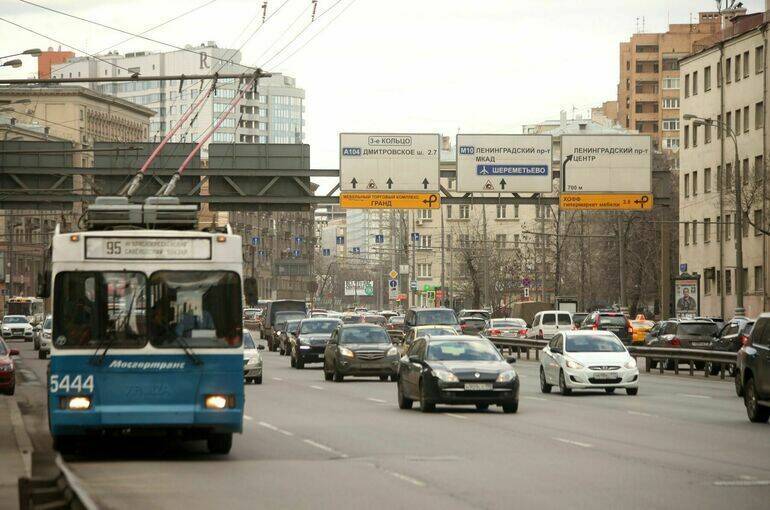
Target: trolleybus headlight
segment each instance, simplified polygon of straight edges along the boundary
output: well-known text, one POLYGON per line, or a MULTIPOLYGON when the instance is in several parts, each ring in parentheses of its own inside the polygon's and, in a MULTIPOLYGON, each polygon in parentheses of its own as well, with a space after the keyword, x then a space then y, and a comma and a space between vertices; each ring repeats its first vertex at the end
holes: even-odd
POLYGON ((227 408, 231 408, 235 407, 235 400, 234 396, 230 395, 208 395, 205 399, 205 407, 208 409, 221 410, 227 408))
POLYGON ((73 397, 64 397, 62 400, 62 408, 70 410, 86 410, 91 408, 91 398, 88 396, 75 396, 73 397))

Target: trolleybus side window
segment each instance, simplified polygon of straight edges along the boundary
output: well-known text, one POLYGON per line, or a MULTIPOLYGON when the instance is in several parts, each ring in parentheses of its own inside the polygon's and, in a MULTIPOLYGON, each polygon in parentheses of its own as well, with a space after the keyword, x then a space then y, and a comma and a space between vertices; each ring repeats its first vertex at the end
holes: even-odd
POLYGON ((100 344, 109 344, 111 348, 143 347, 146 343, 146 278, 144 274, 133 272, 65 272, 57 274, 55 282, 53 339, 56 347, 61 349, 95 347, 100 344))
POLYGON ((236 273, 225 271, 157 271, 150 276, 149 286, 150 302, 150 333, 152 345, 159 348, 179 348, 181 342, 193 348, 237 347, 241 345, 242 318, 241 313, 241 289, 239 277, 236 273))

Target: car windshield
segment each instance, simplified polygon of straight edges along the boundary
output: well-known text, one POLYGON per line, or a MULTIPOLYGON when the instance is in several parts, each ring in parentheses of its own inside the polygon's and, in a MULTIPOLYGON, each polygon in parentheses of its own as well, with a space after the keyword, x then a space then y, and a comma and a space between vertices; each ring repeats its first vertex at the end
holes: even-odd
POLYGON ((499 328, 512 327, 525 327, 525 323, 523 321, 509 320, 494 320, 494 318, 491 322, 491 327, 499 328))
POLYGON ((256 349, 256 346, 252 336, 249 331, 244 331, 243 334, 243 345, 244 349, 256 349))
POLYGON ((428 310, 418 311, 416 314, 416 325, 431 325, 435 324, 442 325, 454 325, 458 324, 457 318, 452 310, 447 309, 443 310, 428 310))
POLYGON ((275 323, 283 323, 294 320, 301 320, 306 318, 306 314, 299 312, 280 312, 276 314, 275 323))
POLYGON ((344 328, 341 333, 340 342, 342 344, 375 344, 390 343, 390 338, 386 330, 379 327, 352 327, 348 328, 344 328))
POLYGON ((401 316, 393 316, 387 321, 391 324, 404 324, 405 317, 401 316))
POLYGON ((24 317, 8 316, 3 319, 3 323, 10 324, 17 324, 26 323, 28 322, 26 318, 24 317))
POLYGON ((497 350, 491 343, 484 341, 457 340, 457 341, 446 340, 440 341, 430 341, 425 359, 429 361, 499 361, 503 359, 497 350))
POLYGON ((453 328, 427 327, 429 328, 421 328, 418 333, 418 336, 437 335, 458 335, 457 331, 453 328))
POLYGON ((625 347, 617 339, 601 336, 592 336, 582 335, 573 337, 567 338, 565 344, 565 351, 574 353, 585 352, 625 352, 625 347))
POLYGON ((286 322, 286 331, 290 332, 294 332, 298 330, 301 320, 291 320, 286 322))
POLYGON ((619 316, 600 316, 600 326, 617 326, 624 327, 626 324, 626 320, 624 316, 617 315, 619 316))
POLYGON ((43 324, 43 329, 48 330, 50 330, 52 326, 52 319, 51 317, 47 317, 43 324))
POLYGON ((339 325, 341 321, 335 320, 314 320, 310 321, 303 321, 301 325, 300 334, 331 334, 339 325))
POLYGON ((679 324, 678 330, 677 334, 682 335, 705 336, 710 336, 717 333, 717 324, 703 322, 705 323, 683 323, 679 324))

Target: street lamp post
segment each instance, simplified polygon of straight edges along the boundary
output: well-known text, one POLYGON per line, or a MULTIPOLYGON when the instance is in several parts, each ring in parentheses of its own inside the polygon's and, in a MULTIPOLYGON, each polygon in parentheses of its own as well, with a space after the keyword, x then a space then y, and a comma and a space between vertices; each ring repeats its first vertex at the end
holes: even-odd
POLYGON ((32 48, 19 53, 2 56, 0 56, 0 59, 8 58, 18 56, 27 55, 37 57, 41 55, 42 51, 38 48, 32 48))
POLYGON ((732 139, 734 146, 734 164, 735 196, 736 208, 734 221, 735 225, 735 235, 736 297, 736 301, 735 316, 745 316, 744 299, 743 258, 743 248, 742 244, 743 230, 742 185, 742 174, 740 166, 740 161, 738 149, 737 137, 731 126, 721 121, 715 121, 711 119, 702 118, 692 114, 683 114, 683 120, 693 120, 693 127, 701 125, 708 126, 715 124, 732 139))

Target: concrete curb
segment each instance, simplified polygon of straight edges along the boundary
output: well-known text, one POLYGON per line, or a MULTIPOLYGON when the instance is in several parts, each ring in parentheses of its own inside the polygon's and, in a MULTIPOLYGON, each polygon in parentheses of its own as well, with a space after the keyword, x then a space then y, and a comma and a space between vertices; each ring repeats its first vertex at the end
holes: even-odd
POLYGON ((25 427, 22 414, 15 399, 9 399, 10 420, 19 451, 22 458, 27 477, 31 476, 33 445, 25 427))

